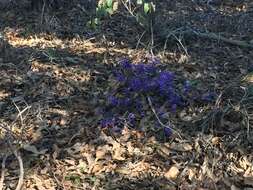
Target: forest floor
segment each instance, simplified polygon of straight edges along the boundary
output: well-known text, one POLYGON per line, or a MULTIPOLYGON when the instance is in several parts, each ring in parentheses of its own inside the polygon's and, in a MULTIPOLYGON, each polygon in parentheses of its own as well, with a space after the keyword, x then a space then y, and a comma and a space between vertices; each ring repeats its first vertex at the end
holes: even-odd
MULTIPOLYGON (((161 23, 171 31, 187 25, 198 31, 210 32, 228 39, 244 41, 249 47, 228 43, 221 40, 178 34, 166 41, 159 36, 160 28, 155 28, 153 54, 160 62, 162 68, 174 72, 181 78, 196 82, 199 90, 204 92, 211 91, 217 94, 214 101, 204 104, 196 104, 187 108, 179 108, 170 118, 178 132, 167 138, 159 137, 151 130, 143 130, 142 126, 132 128, 126 127, 119 133, 100 127, 100 120, 104 117, 99 110, 105 105, 107 91, 116 84, 112 77, 113 70, 124 57, 135 63, 151 58, 149 44, 150 36, 146 34, 141 37, 144 30, 135 23, 134 19, 126 19, 127 12, 121 11, 104 20, 96 30, 90 30, 85 24, 90 20, 80 7, 74 6, 67 9, 61 9, 53 13, 45 13, 42 21, 40 12, 14 8, 0 12, 0 33, 5 37, 0 50, 0 129, 1 135, 0 148, 1 162, 4 163, 4 157, 8 156, 5 165, 4 189, 15 189, 19 178, 20 169, 19 164, 13 153, 14 149, 18 151, 23 162, 24 174, 23 189, 55 190, 86 189, 124 189, 128 190, 141 189, 195 190, 224 189, 238 190, 236 189, 253 190, 253 85, 253 50, 251 46, 253 38, 253 4, 249 1, 226 1, 214 4, 198 3, 194 1, 170 0, 157 3, 157 24, 153 27, 159 27, 161 23)), ((152 111, 147 102, 146 113, 140 125, 149 125, 152 111)))

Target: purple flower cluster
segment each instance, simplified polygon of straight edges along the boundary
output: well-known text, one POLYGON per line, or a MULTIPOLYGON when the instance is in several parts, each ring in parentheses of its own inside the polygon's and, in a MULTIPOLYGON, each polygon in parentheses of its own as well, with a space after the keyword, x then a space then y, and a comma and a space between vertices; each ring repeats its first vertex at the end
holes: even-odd
MULTIPOLYGON (((179 93, 175 87, 174 81, 175 77, 173 73, 168 71, 161 71, 157 65, 159 62, 155 58, 153 62, 146 64, 142 63, 138 64, 132 64, 129 60, 124 59, 124 60, 120 62, 120 66, 115 75, 115 79, 120 83, 121 89, 120 91, 123 92, 120 96, 130 97, 134 101, 130 103, 136 102, 134 97, 142 95, 146 96, 147 95, 153 97, 162 103, 167 102, 172 109, 178 106, 182 105, 183 101, 179 94, 179 93)), ((185 92, 186 94, 190 87, 188 83, 185 88, 185 92)), ((110 105, 115 106, 112 100, 110 105)))
MULTIPOLYGON (((175 83, 175 74, 169 71, 165 71, 159 68, 159 60, 154 59, 150 62, 146 64, 142 63, 136 64, 131 63, 129 60, 125 59, 120 62, 119 67, 116 68, 114 74, 114 78, 118 83, 115 88, 117 89, 112 89, 113 93, 108 94, 107 99, 107 108, 111 113, 111 115, 116 115, 121 117, 124 117, 126 122, 131 126, 137 125, 137 121, 142 118, 147 110, 143 110, 143 108, 147 102, 145 101, 145 97, 149 97, 155 105, 157 107, 166 105, 169 111, 175 112, 179 107, 186 106, 192 90, 191 86, 190 81, 183 81, 181 84, 175 83)), ((114 118, 105 118, 101 123, 102 127, 114 126, 119 124, 118 120, 114 118)), ((206 96, 202 96, 202 99, 206 100, 210 100, 214 96, 209 94, 206 96)), ((163 133, 167 136, 172 133, 169 128, 165 128, 163 133)))

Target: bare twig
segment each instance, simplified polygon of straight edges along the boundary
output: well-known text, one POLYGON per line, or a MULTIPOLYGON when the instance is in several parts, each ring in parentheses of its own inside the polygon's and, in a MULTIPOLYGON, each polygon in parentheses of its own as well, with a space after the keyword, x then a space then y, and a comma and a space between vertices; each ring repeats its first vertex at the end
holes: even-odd
POLYGON ((43 1, 43 5, 41 15, 40 25, 42 26, 43 22, 44 15, 46 3, 47 2, 43 1))
POLYGON ((186 47, 182 44, 182 40, 179 38, 174 34, 173 35, 183 49, 186 55, 189 57, 189 55, 186 47))
MULTIPOLYGON (((14 121, 12 123, 10 127, 9 128, 11 129, 7 131, 13 133, 13 129, 12 131, 14 125, 19 118, 20 118, 21 123, 20 134, 22 136, 23 136, 24 130, 24 119, 25 119, 22 114, 26 111, 32 107, 30 105, 29 107, 26 103, 27 107, 26 107, 22 110, 19 109, 19 108, 13 100, 14 107, 15 106, 18 111, 18 114, 14 121)), ((1 128, 1 124, 0 126, 1 128)))
POLYGON ((160 119, 155 110, 155 108, 154 108, 151 100, 150 97, 147 97, 148 102, 151 109, 159 123, 162 127, 171 129, 172 131, 173 132, 177 134, 181 139, 183 139, 179 131, 175 129, 171 123, 170 124, 170 120, 168 125, 166 125, 160 120, 160 119))
POLYGON ((141 35, 137 42, 136 48, 137 50, 141 42, 141 40, 146 32, 145 30, 141 35))
POLYGON ((153 27, 153 23, 151 19, 150 24, 151 38, 151 46, 150 51, 153 58, 154 56, 153 50, 154 46, 154 38, 153 27))
POLYGON ((128 5, 122 0, 121 1, 122 3, 127 10, 130 14, 130 15, 136 19, 136 15, 134 15, 134 12, 130 9, 132 8, 128 6, 130 5, 128 5))
POLYGON ((14 155, 15 155, 17 159, 19 164, 20 172, 18 184, 16 188, 16 190, 21 190, 23 185, 24 177, 24 172, 23 161, 18 151, 16 150, 14 150, 14 155))
POLYGON ((6 160, 8 156, 6 155, 5 155, 2 161, 2 168, 1 172, 0 185, 0 190, 2 190, 4 185, 5 171, 5 166, 6 160))

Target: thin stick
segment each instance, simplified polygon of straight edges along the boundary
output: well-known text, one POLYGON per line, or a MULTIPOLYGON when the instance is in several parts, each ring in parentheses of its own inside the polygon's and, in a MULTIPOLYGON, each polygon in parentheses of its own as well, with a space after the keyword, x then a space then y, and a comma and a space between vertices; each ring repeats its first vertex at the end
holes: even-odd
POLYGON ((21 190, 23 185, 24 177, 24 172, 23 161, 20 155, 17 151, 16 149, 14 152, 14 156, 15 155, 17 159, 19 164, 20 172, 18 184, 15 190, 21 190))
POLYGON ((169 125, 166 125, 163 123, 162 122, 158 116, 152 104, 152 102, 150 98, 151 97, 147 97, 149 105, 151 109, 159 123, 162 127, 171 129, 172 131, 172 132, 176 133, 182 140, 182 137, 179 131, 174 128, 170 122, 169 120, 169 125))
POLYGON ((5 175, 5 166, 6 160, 8 156, 6 155, 5 155, 2 162, 2 168, 0 182, 0 190, 4 189, 3 188, 5 175))
POLYGON ((153 50, 154 44, 154 38, 153 27, 153 23, 151 18, 150 24, 151 36, 151 48, 150 51, 153 58, 154 56, 153 50))
POLYGON ((43 23, 44 14, 45 10, 46 3, 47 2, 43 1, 43 5, 41 15, 40 25, 44 24, 43 23))
POLYGON ((136 47, 137 50, 139 46, 139 45, 141 42, 142 37, 143 37, 146 32, 145 30, 141 35, 139 39, 138 40, 136 47))
POLYGON ((189 55, 187 49, 182 43, 181 39, 180 39, 175 35, 173 33, 173 35, 183 49, 186 55, 189 57, 189 55))

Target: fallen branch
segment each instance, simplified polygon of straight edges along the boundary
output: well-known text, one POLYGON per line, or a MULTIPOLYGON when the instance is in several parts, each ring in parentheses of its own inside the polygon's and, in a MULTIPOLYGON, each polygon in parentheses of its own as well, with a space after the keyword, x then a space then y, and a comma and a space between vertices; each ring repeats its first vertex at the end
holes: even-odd
POLYGON ((239 46, 245 48, 253 48, 253 44, 251 44, 247 42, 238 40, 230 39, 224 37, 216 34, 214 33, 202 33, 194 31, 191 32, 193 32, 198 36, 203 38, 212 39, 220 41, 234 45, 239 46))
POLYGON ((196 36, 202 38, 215 40, 220 41, 227 43, 245 48, 252 48, 253 50, 253 44, 250 43, 245 41, 230 39, 214 33, 208 32, 200 32, 189 27, 181 27, 181 28, 171 31, 164 32, 159 35, 162 38, 167 40, 167 39, 175 36, 176 35, 181 35, 196 36))

